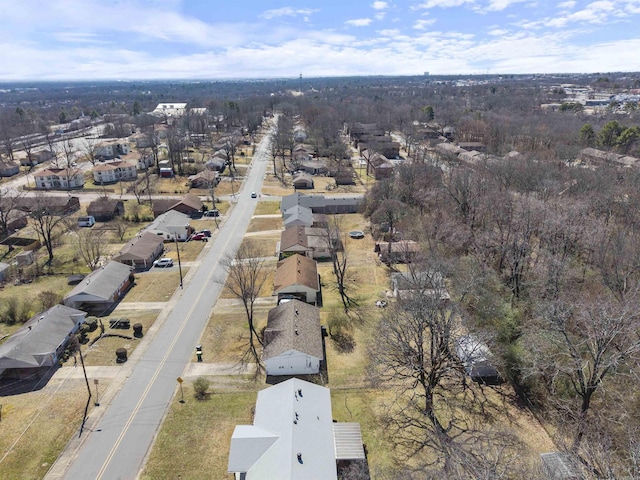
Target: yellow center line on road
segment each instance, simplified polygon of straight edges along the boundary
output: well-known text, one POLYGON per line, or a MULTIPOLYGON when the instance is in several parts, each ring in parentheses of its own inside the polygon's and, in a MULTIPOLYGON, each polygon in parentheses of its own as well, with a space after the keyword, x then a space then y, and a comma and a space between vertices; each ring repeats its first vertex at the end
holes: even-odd
MULTIPOLYGON (((211 269, 210 273, 205 282, 204 281, 196 299, 182 323, 172 342, 167 350, 167 352, 156 369, 140 399, 131 414, 118 438, 111 449, 106 459, 96 477, 96 480, 100 480, 103 476, 118 448, 145 400, 149 392, 172 351, 181 334, 190 320, 194 310, 200 300, 204 294, 210 280, 211 280, 216 269, 211 269)), ((236 222, 224 245, 219 251, 225 252, 231 240, 238 229, 239 222, 236 222)))

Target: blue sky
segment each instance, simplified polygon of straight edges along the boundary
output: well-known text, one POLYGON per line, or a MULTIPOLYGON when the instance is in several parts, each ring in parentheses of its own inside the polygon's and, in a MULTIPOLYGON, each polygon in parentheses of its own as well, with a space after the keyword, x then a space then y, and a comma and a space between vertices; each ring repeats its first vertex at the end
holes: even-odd
POLYGON ((288 1, 242 0, 1 0, 0 80, 175 79, 208 79, 298 77, 369 75, 464 74, 640 71, 640 0, 552 1, 540 0, 402 0, 390 1, 328 0, 288 1))

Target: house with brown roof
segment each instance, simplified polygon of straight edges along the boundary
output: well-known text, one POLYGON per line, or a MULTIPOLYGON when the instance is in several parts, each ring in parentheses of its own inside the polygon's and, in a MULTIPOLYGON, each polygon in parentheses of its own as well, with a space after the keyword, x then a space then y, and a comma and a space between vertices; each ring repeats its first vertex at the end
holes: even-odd
POLYGON ((281 259, 296 253, 316 259, 321 258, 328 258, 332 255, 328 243, 326 229, 303 226, 290 226, 281 233, 281 239, 277 249, 281 259))
POLYGON ((162 236, 149 232, 144 232, 129 241, 119 252, 112 260, 132 267, 136 270, 146 270, 152 267, 154 260, 161 256, 164 251, 164 240, 162 236))
MULTIPOLYGON (((75 196, 47 196, 46 198, 30 197, 21 197, 13 198, 10 200, 14 204, 16 209, 29 213, 31 213, 36 210, 44 208, 49 212, 53 214, 64 215, 68 215, 79 210, 80 206, 79 198, 75 196)), ((0 199, 1 204, 4 199, 0 199)))
POLYGON ((367 175, 373 176, 377 179, 384 178, 390 178, 392 175, 394 170, 394 166, 382 153, 374 152, 370 154, 367 160, 367 175))
POLYGON ((282 303, 269 311, 267 325, 263 336, 264 346, 262 356, 268 376, 314 375, 319 373, 324 357, 322 332, 320 322, 320 310, 316 307, 295 299, 285 303, 282 303))
POLYGON ((214 170, 206 169, 196 174, 189 176, 188 179, 190 187, 193 188, 207 189, 218 184, 220 180, 218 172, 214 170))
POLYGON ((123 215, 125 210, 123 200, 112 199, 106 197, 102 197, 91 202, 87 208, 87 214, 92 216, 96 219, 94 220, 103 222, 111 220, 117 216, 123 215))
POLYGON ((203 203, 197 195, 187 193, 180 200, 172 199, 155 200, 153 204, 153 208, 154 218, 168 211, 173 210, 191 216, 203 211, 203 203))
POLYGON ((320 278, 318 273, 316 260, 301 255, 295 254, 279 262, 278 263, 274 281, 274 294, 278 295, 278 299, 293 297, 310 304, 315 305, 321 303, 321 295, 320 278))

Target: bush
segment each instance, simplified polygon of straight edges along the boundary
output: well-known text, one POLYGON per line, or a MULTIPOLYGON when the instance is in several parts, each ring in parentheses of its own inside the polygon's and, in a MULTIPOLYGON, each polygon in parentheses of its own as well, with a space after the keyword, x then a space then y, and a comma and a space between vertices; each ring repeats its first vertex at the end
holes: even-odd
POLYGON ((208 389, 210 385, 210 381, 206 378, 201 376, 199 377, 193 382, 194 396, 197 400, 204 400, 208 398, 209 394, 208 389))
POLYGON ((134 337, 139 338, 143 337, 143 325, 140 323, 135 323, 133 326, 134 337))
POLYGON ((115 354, 116 352, 116 363, 125 363, 127 360, 127 350, 124 348, 117 348, 115 354))
POLYGON ((97 317, 93 316, 89 316, 85 321, 85 325, 87 326, 89 332, 92 332, 96 330, 98 326, 98 321, 97 317))

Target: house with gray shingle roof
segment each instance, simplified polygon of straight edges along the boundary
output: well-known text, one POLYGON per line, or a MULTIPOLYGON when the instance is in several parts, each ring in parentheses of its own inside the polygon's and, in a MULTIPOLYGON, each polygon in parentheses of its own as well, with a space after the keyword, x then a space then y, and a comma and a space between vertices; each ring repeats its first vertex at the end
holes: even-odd
POLYGON ((108 311, 115 306, 118 301, 123 297, 133 282, 133 278, 131 267, 122 263, 111 261, 104 266, 92 272, 79 283, 68 295, 63 298, 64 305, 71 307, 98 314, 102 314, 108 311))
POLYGON ((265 366, 267 375, 277 376, 296 375, 310 375, 319 373, 324 358, 320 320, 320 313, 319 308, 294 299, 269 310, 267 326, 264 332, 264 347, 262 356, 265 366))
POLYGON ((56 306, 36 315, 29 320, 0 346, 0 378, 24 378, 34 375, 44 374, 49 368, 55 366, 66 348, 70 339, 79 329, 81 324, 85 321, 86 313, 76 309, 61 305, 56 306))

